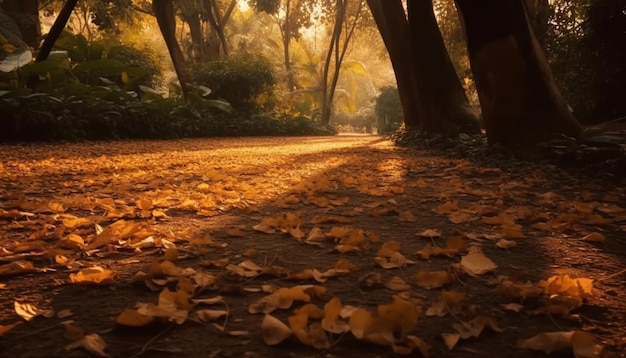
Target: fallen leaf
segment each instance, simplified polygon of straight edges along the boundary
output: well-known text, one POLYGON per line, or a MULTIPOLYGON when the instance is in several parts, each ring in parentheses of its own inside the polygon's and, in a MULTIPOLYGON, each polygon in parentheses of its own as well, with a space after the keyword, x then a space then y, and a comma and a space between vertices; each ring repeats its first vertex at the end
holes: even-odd
POLYGON ((113 278, 114 274, 113 271, 105 269, 99 266, 95 266, 85 269, 84 269, 75 274, 70 274, 69 276, 72 283, 84 283, 104 285, 108 285, 113 284, 113 278))
POLYGON ((65 350, 70 350, 82 347, 88 352, 93 355, 97 357, 108 357, 110 356, 103 351, 107 346, 106 342, 97 334, 90 334, 85 336, 81 339, 65 346, 65 350))
POLYGON ((427 229, 423 231, 416 234, 418 237, 427 238, 437 238, 441 236, 441 234, 438 230, 432 229, 427 229))
POLYGON ((582 241, 591 242, 595 242, 600 243, 605 241, 606 240, 606 236, 598 232, 594 232, 585 236, 580 240, 582 241))
POLYGON ((286 339, 291 336, 292 330, 285 324, 278 319, 268 314, 266 314, 263 319, 261 326, 261 331, 263 338, 264 342, 268 345, 276 345, 282 342, 286 339))
POLYGON ((470 248, 468 254, 461 258, 461 266, 463 270, 469 274, 474 275, 480 275, 497 269, 498 266, 490 259, 483 254, 482 250, 478 247, 475 246, 470 248))
POLYGON ((421 270, 423 271, 419 271, 412 276, 412 281, 416 283, 419 286, 427 289, 440 288, 453 281, 454 277, 447 271, 425 271, 421 270))
POLYGON ((553 352, 559 352, 571 348, 576 358, 585 358, 598 357, 602 351, 603 347, 595 343, 594 338, 591 334, 579 331, 563 331, 559 332, 551 332, 541 333, 528 339, 522 340, 518 343, 518 347, 533 350, 538 350, 550 354, 553 352))
POLYGON ((120 325, 132 327, 139 327, 147 325, 154 321, 154 317, 141 314, 136 310, 127 308, 119 314, 116 318, 115 322, 120 325))
POLYGON ((15 312, 26 321, 30 321, 36 317, 41 316, 48 318, 52 317, 55 313, 51 310, 46 310, 40 309, 35 306, 28 303, 20 303, 15 300, 14 305, 15 312))

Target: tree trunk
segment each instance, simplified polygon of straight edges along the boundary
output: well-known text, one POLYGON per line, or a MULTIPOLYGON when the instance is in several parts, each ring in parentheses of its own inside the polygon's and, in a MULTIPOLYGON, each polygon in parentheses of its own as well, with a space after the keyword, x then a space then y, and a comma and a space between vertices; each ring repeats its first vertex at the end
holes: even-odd
POLYGON ((407 130, 415 130, 419 129, 419 125, 422 121, 422 113, 419 102, 417 100, 417 83, 410 55, 406 50, 410 44, 408 26, 408 22, 404 13, 401 0, 367 0, 368 5, 387 49, 395 74, 399 95, 403 110, 405 126, 407 130))
POLYGON ((291 64, 290 46, 292 33, 291 25, 290 21, 291 11, 291 0, 287 0, 285 4, 285 20, 281 27, 281 32, 283 43, 283 57, 286 74, 287 89, 290 93, 297 89, 295 74, 294 70, 291 64))
POLYGON ((457 76, 444 44, 433 11, 432 0, 407 0, 408 18, 400 0, 367 0, 389 53, 396 77, 400 99, 403 107, 405 127, 409 130, 419 130, 447 135, 453 135, 462 132, 478 132, 479 128, 476 114, 471 110, 462 86, 457 76))
POLYGON ((39 48, 41 39, 41 29, 39 19, 39 4, 38 0, 7 0, 3 1, 0 1, 0 6, 5 12, 9 16, 14 19, 21 33, 23 41, 29 46, 36 50, 39 48))
POLYGON ((176 72, 180 83, 183 96, 186 101, 188 93, 188 84, 191 83, 191 76, 181 49, 176 39, 175 33, 176 25, 175 15, 172 0, 153 0, 152 2, 153 10, 163 37, 165 41, 176 72))
POLYGON ((353 22, 348 29, 347 22, 347 10, 349 0, 338 1, 337 6, 336 26, 333 32, 330 46, 329 47, 329 56, 325 59, 330 63, 330 55, 334 50, 334 63, 332 77, 328 85, 328 79, 330 74, 326 64, 322 80, 323 93, 322 110, 322 124, 329 125, 333 110, 333 103, 342 63, 353 35, 362 10, 363 0, 355 0, 359 1, 353 22), (340 40, 344 23, 346 24, 347 32, 344 37, 344 42, 340 45, 340 40))
POLYGON ((407 9, 411 40, 411 49, 416 70, 418 85, 418 95, 422 104, 423 114, 422 131, 447 134, 456 134, 460 132, 478 133, 480 128, 477 116, 470 106, 467 97, 452 63, 439 30, 433 8, 432 0, 407 0, 407 9))
POLYGON ((77 4, 78 0, 67 0, 64 4, 60 12, 45 39, 36 57, 35 62, 43 61, 47 59, 56 41, 59 37, 63 31, 73 11, 77 4))
POLYGON ((532 145, 551 133, 561 133, 575 138, 581 133, 582 128, 573 116, 555 84, 547 61, 531 29, 525 8, 524 0, 485 0, 478 2, 471 0, 455 0, 461 14, 467 37, 468 51, 482 110, 487 136, 490 144, 498 144, 512 149, 532 145))

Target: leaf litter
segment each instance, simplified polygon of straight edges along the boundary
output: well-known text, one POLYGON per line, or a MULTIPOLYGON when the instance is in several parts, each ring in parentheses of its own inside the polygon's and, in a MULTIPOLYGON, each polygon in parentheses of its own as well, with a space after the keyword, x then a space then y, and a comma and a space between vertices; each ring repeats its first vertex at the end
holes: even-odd
POLYGON ((47 352, 81 349, 96 357, 141 354, 149 350, 195 354, 217 350, 240 356, 249 351, 271 356, 275 345, 353 355, 394 353, 436 356, 445 351, 499 355, 505 349, 508 356, 525 356, 530 349, 557 354, 568 350, 574 357, 594 357, 626 349, 625 333, 623 260, 612 256, 621 247, 626 218, 624 187, 604 187, 598 182, 549 177, 543 169, 507 172, 396 147, 375 137, 207 140, 46 145, 3 148, 0 170, 0 287, 10 297, 0 318, 0 348, 11 356, 29 352, 32 340, 46 335, 47 352), (28 335, 22 322, 43 328, 37 335, 28 335), (535 322, 530 329, 518 326, 519 318, 535 322), (179 342, 167 337, 180 329, 176 336, 193 334, 179 342), (217 338, 225 333, 234 344, 225 346, 217 338), (141 349, 126 352, 128 339, 141 349), (609 312, 608 318, 600 318, 598 307, 609 312), (372 346, 352 345, 351 341, 368 342, 372 346), (612 329, 603 328, 609 319, 612 329))

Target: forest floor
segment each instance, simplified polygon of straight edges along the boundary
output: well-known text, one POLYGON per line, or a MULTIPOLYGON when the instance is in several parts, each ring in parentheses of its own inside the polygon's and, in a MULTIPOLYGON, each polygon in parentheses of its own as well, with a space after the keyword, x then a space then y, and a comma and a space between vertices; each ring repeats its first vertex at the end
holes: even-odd
POLYGON ((210 139, 167 141, 130 141, 57 144, 0 145, 0 356, 7 357, 390 357, 402 353, 435 357, 544 357, 547 352, 559 357, 626 357, 626 188, 623 181, 604 181, 565 173, 550 164, 517 164, 502 168, 443 156, 435 152, 394 146, 387 138, 372 136, 338 136, 334 137, 210 139))

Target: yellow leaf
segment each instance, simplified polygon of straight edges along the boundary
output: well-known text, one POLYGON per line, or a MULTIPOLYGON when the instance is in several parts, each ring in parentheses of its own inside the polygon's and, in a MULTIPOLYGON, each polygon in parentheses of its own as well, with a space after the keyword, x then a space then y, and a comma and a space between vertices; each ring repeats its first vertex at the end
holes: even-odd
POLYGON ((72 283, 86 283, 104 285, 108 285, 113 284, 113 277, 114 273, 111 271, 98 266, 95 266, 82 270, 75 274, 70 274, 70 279, 72 283))
POLYGON ((291 336, 292 330, 285 324, 276 318, 266 313, 262 322, 261 326, 261 330, 264 342, 268 345, 274 345, 278 344, 282 342, 286 339, 291 336))
POLYGON ((517 246, 517 242, 512 240, 501 239, 496 242, 496 246, 499 248, 507 249, 510 248, 517 246))
POLYGON ((482 250, 478 247, 475 246, 470 248, 469 253, 461 258, 461 266, 466 273, 473 275, 481 275, 487 272, 497 269, 497 265, 490 259, 485 256, 482 252, 482 250))
POLYGON ((581 240, 581 241, 592 242, 599 242, 597 243, 603 242, 606 240, 606 236, 598 232, 594 232, 584 236, 581 240))
POLYGON ((107 345, 105 341, 97 334, 91 334, 85 336, 81 339, 64 347, 67 350, 75 349, 81 347, 88 351, 91 354, 97 357, 110 357, 104 351, 107 345))
POLYGON ((574 356, 578 358, 587 358, 599 356, 603 348, 602 346, 595 344, 593 336, 585 332, 577 331, 562 331, 560 332, 550 332, 542 333, 525 340, 519 342, 517 347, 533 350, 538 350, 550 354, 553 352, 559 352, 571 348, 573 349, 574 356))
POLYGON ((407 284, 404 280, 397 276, 394 276, 385 282, 385 287, 393 291, 400 292, 410 290, 411 286, 407 284))
POLYGON ((432 229, 427 229, 415 235, 419 236, 417 237, 428 238, 437 238, 441 236, 441 234, 438 230, 432 229))
POLYGON ((417 324, 419 316, 419 310, 415 304, 404 299, 397 295, 393 295, 394 303, 383 305, 379 305, 377 309, 378 316, 383 322, 383 326, 387 326, 394 335, 401 340, 406 336, 408 332, 414 329, 417 324))
POLYGON ((594 295, 593 280, 586 278, 581 278, 573 279, 566 275, 557 275, 549 278, 545 281, 540 281, 539 286, 543 288, 546 294, 551 295, 555 294, 574 297, 583 298, 589 297, 594 295))
POLYGON ((69 219, 69 218, 62 221, 63 225, 69 229, 75 229, 81 227, 89 226, 93 224, 93 223, 92 219, 86 218, 77 218, 69 219))
POLYGON ((139 327, 147 325, 151 323, 154 319, 154 317, 144 315, 135 310, 127 308, 118 315, 115 322, 120 325, 132 327, 139 327))
POLYGON ((29 321, 36 317, 41 316, 48 318, 52 317, 55 313, 51 310, 46 310, 40 309, 35 306, 28 303, 20 303, 16 301, 14 303, 14 308, 16 313, 25 320, 29 321))
POLYGON ((15 275, 23 273, 32 272, 36 270, 32 262, 28 261, 16 261, 4 265, 0 265, 0 276, 6 276, 15 275))
POLYGON ((419 271, 413 275, 412 280, 421 287, 428 289, 437 288, 442 287, 449 283, 453 281, 453 276, 449 272, 445 271, 419 271))
POLYGON ((203 322, 207 322, 214 321, 229 314, 229 312, 225 310, 214 310, 206 309, 204 310, 199 310, 194 312, 192 316, 203 322))
POLYGON ((339 319, 339 315, 342 310, 343 306, 340 299, 334 296, 324 307, 324 317, 321 322, 321 326, 324 330, 332 333, 339 334, 349 331, 350 329, 349 325, 345 322, 339 319))

